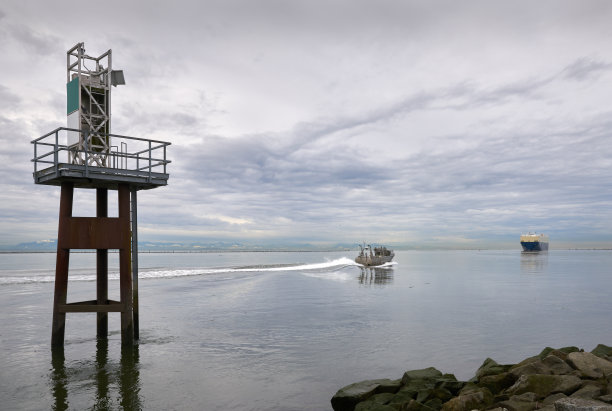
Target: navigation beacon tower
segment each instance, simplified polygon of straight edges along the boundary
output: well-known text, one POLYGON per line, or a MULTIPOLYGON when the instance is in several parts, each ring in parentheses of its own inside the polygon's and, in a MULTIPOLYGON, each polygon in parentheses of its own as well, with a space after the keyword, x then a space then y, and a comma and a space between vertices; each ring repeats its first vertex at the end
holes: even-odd
POLYGON ((131 345, 139 336, 138 307, 138 274, 137 191, 166 186, 168 181, 166 150, 170 143, 161 141, 111 134, 111 86, 125 84, 122 70, 112 70, 112 50, 107 51, 98 57, 87 56, 83 42, 67 51, 67 107, 68 127, 60 127, 33 141, 34 149, 34 183, 61 186, 52 328, 51 346, 62 346, 64 341, 66 313, 97 312, 97 338, 108 338, 108 312, 121 312, 121 337, 123 345, 131 345), (78 302, 67 302, 70 249, 96 249, 96 299, 78 302), (74 188, 96 189, 96 217, 72 217, 74 188), (108 300, 108 250, 118 250, 120 274, 120 301, 108 300), (108 217, 108 190, 116 190, 118 194, 118 217, 108 217))

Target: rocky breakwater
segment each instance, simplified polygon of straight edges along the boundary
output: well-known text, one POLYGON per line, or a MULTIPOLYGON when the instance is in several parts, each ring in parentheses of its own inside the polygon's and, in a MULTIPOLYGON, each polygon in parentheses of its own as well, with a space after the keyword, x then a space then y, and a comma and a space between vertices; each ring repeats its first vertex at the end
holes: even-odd
POLYGON ((401 379, 394 380, 386 379, 364 381, 349 385, 339 390, 330 401, 335 411, 395 411, 399 410, 418 411, 469 411, 473 410, 518 411, 529 411, 538 409, 548 411, 612 411, 612 347, 599 344, 591 353, 575 347, 567 347, 559 349, 545 348, 539 355, 528 358, 517 364, 499 364, 488 357, 470 381, 458 381, 453 374, 444 374, 434 368, 406 371, 401 379))

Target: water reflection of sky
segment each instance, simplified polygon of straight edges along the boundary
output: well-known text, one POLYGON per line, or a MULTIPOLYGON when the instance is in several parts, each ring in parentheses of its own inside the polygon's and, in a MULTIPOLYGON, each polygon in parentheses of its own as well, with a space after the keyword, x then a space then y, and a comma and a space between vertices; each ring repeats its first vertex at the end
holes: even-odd
MULTIPOLYGON (((377 378, 399 378, 407 370, 433 366, 462 380, 470 379, 487 356, 501 363, 513 363, 541 351, 543 347, 575 345, 588 350, 611 339, 611 329, 600 325, 609 323, 611 251, 550 251, 546 254, 522 255, 520 250, 502 251, 398 251, 392 268, 355 266, 336 262, 348 253, 253 253, 223 256, 212 254, 158 256, 148 270, 167 271, 225 266, 236 267, 264 267, 256 272, 149 279, 140 283, 140 354, 120 351, 120 316, 109 316, 109 349, 96 344, 94 314, 75 314, 67 317, 65 355, 51 357, 49 346, 53 283, 41 283, 0 286, 2 349, 0 353, 0 395, 5 409, 211 409, 226 410, 237 409, 298 410, 300 405, 309 404, 311 409, 328 409, 331 396, 344 385, 361 380, 377 378), (300 269, 280 271, 267 269, 289 264, 300 269)), ((94 282, 76 281, 69 286, 70 301, 86 300, 96 293, 94 282)), ((118 293, 118 283, 108 287, 118 293)))

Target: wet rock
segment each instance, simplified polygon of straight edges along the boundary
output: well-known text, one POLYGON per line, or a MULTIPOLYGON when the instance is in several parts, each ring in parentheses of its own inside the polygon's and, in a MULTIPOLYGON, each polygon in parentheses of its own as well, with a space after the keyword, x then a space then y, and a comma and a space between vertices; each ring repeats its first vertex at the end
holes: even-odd
POLYGON ((395 393, 401 388, 402 384, 400 379, 395 380, 381 379, 380 382, 379 388, 377 389, 377 393, 395 393))
POLYGON ((426 405, 428 401, 440 400, 440 405, 454 397, 454 396, 449 390, 442 388, 435 388, 430 391, 428 396, 424 398, 420 398, 417 395, 417 401, 422 402, 426 405))
POLYGON ((536 374, 532 375, 521 375, 514 385, 507 390, 509 394, 517 395, 528 392, 532 392, 538 395, 538 398, 544 398, 552 394, 560 392, 568 395, 580 388, 582 381, 578 377, 571 375, 549 375, 536 374))
POLYGON ((500 403, 502 407, 507 409, 510 411, 531 411, 539 407, 537 401, 537 395, 531 392, 527 392, 519 395, 515 395, 511 397, 507 400, 500 403))
POLYGON ((462 390, 459 396, 455 397, 443 404, 441 410, 444 411, 470 411, 476 409, 485 409, 492 404, 493 396, 488 389, 477 387, 478 389, 462 390))
POLYGON ((475 377, 468 382, 458 381, 453 374, 444 374, 432 367, 418 370, 406 371, 400 380, 385 379, 365 381, 347 386, 338 391, 332 399, 332 406, 335 411, 345 410, 370 411, 457 411, 490 410, 494 406, 496 411, 531 411, 535 409, 543 411, 612 411, 612 397, 612 348, 601 344, 589 353, 572 346, 556 349, 548 347, 536 356, 530 357, 515 365, 501 365, 488 357, 479 368, 475 377))
POLYGON ((565 347, 557 349, 547 347, 537 356, 541 359, 543 359, 549 355, 552 354, 557 356, 564 360, 566 359, 568 354, 574 352, 578 352, 583 351, 577 347, 573 346, 568 346, 570 347, 565 347))
POLYGON ((416 394, 410 391, 401 390, 393 396, 390 400, 388 404, 398 410, 408 405, 411 401, 415 401, 414 398, 416 394))
POLYGON ((380 394, 376 394, 369 398, 368 400, 358 403, 354 409, 356 411, 395 411, 396 409, 388 405, 389 401, 395 396, 391 393, 382 393, 380 394))
POLYGON ((444 376, 440 371, 433 367, 428 367, 430 368, 408 371, 406 371, 403 376, 401 382, 404 386, 410 382, 415 380, 420 381, 429 381, 434 382, 444 376))
POLYGON ((603 344, 599 344, 596 348, 591 351, 591 353, 601 358, 612 360, 612 347, 607 346, 603 344))
POLYGON ((457 381, 456 377, 452 374, 444 374, 442 378, 438 379, 438 380, 435 386, 437 388, 445 389, 449 391, 454 395, 457 395, 462 388, 466 385, 466 382, 461 381, 457 381))
POLYGON ((428 401, 424 403, 424 406, 437 411, 441 410, 444 401, 443 401, 439 398, 433 398, 428 400, 428 401))
POLYGON ((381 386, 383 387, 387 387, 393 384, 393 380, 385 379, 379 379, 377 380, 369 380, 351 384, 340 389, 331 400, 331 404, 334 411, 353 411, 358 403, 367 399, 378 392, 381 386))
MULTIPOLYGON (((510 368, 510 373, 517 378, 523 375, 541 374, 560 375, 570 374, 574 370, 567 363, 558 356, 553 354, 550 354, 543 359, 537 358, 533 358, 528 362, 519 364, 510 368)), ((559 353, 563 353, 559 351, 559 353)))
POLYGON ((359 403, 355 409, 355 411, 397 411, 397 409, 392 407, 388 405, 371 403, 369 402, 361 402, 363 403, 359 403))
POLYGON ((493 375, 497 375, 508 371, 513 365, 503 365, 499 364, 492 359, 488 357, 479 368, 476 373, 476 379, 479 380, 483 377, 493 375))
POLYGON ((444 377, 442 373, 431 366, 430 368, 417 370, 413 370, 405 372, 401 380, 402 386, 400 390, 403 396, 408 396, 412 399, 416 400, 421 403, 427 400, 442 377, 447 379, 450 377, 444 377))
POLYGON ((577 398, 566 398, 558 400, 554 403, 556 411, 612 411, 612 405, 608 404, 604 402, 593 400, 589 400, 577 398))
POLYGON ((513 385, 516 381, 518 377, 509 372, 505 372, 500 374, 494 375, 488 375, 481 378, 480 379, 478 384, 479 386, 488 388, 492 393, 500 392, 509 387, 513 385))
POLYGON ((530 361, 518 364, 512 367, 509 372, 517 379, 522 375, 543 374, 550 374, 547 372, 545 372, 542 362, 539 358, 532 358, 530 361))
POLYGON ((590 378, 600 378, 612 373, 612 362, 587 352, 573 352, 568 355, 568 363, 577 370, 584 376, 590 378))
POLYGON ((557 400, 568 397, 565 394, 561 393, 556 393, 546 397, 543 401, 542 399, 542 404, 546 406, 551 405, 552 405, 554 409, 554 404, 557 400))
POLYGON ((399 406, 398 410, 403 411, 438 411, 436 410, 431 408, 415 400, 411 400, 410 402, 403 404, 400 408, 399 406))
POLYGON ((570 397, 575 398, 591 399, 595 399, 602 394, 602 387, 595 383, 591 383, 584 386, 572 394, 570 397))
POLYGON ((511 366, 509 371, 518 367, 524 366, 525 365, 542 359, 538 356, 529 357, 525 359, 518 363, 511 366))
POLYGON ((550 354, 542 360, 543 365, 545 366, 549 374, 556 375, 568 375, 572 373, 573 369, 569 366, 565 360, 554 354, 550 354))

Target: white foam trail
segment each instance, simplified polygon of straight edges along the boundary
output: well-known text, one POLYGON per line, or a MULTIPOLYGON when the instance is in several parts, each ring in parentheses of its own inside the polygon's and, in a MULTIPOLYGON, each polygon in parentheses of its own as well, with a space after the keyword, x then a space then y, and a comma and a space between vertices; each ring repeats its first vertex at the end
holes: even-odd
POLYGON ((309 264, 293 266, 282 267, 278 267, 268 270, 271 271, 285 271, 308 270, 313 270, 329 268, 336 267, 355 266, 359 265, 352 260, 346 257, 342 257, 342 258, 322 263, 309 264))
MULTIPOLYGON (((139 271, 139 278, 144 279, 172 278, 179 277, 209 275, 248 272, 252 273, 265 272, 298 271, 321 270, 335 268, 343 268, 349 266, 360 266, 352 260, 346 257, 337 259, 320 263, 289 265, 261 266, 214 268, 179 269, 145 270, 139 271)), ((41 275, 37 276, 10 276, 0 277, 0 285, 43 283, 52 283, 55 279, 55 275, 41 275)), ((96 274, 79 274, 69 276, 70 281, 96 281, 96 274)), ((119 273, 112 271, 109 275, 109 280, 119 280, 119 273)), ((322 274, 321 276, 330 275, 328 274, 322 274)))
POLYGON ((338 267, 357 266, 358 264, 346 257, 322 263, 318 263, 294 265, 266 266, 243 267, 229 268, 200 269, 166 270, 139 272, 139 278, 160 278, 190 276, 213 274, 218 274, 244 272, 268 272, 291 271, 316 270, 338 267))

